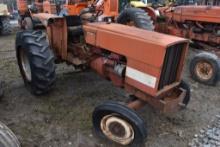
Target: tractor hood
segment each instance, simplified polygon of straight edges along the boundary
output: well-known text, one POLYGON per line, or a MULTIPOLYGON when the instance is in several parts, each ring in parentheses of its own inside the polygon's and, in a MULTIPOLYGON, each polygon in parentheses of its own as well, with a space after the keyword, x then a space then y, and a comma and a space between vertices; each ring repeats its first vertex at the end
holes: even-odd
POLYGON ((89 23, 84 25, 83 24, 83 28, 86 42, 87 43, 95 47, 101 48, 120 55, 126 57, 127 64, 126 71, 126 77, 125 82, 130 85, 147 93, 154 96, 159 95, 158 93, 172 83, 180 82, 180 79, 185 58, 188 47, 188 40, 181 38, 141 29, 129 26, 118 24, 94 23, 89 23))
POLYGON ((188 43, 188 40, 181 38, 150 31, 145 30, 133 27, 123 25, 119 24, 93 23, 89 23, 83 26, 85 32, 85 36, 87 43, 91 44, 98 47, 111 49, 111 51, 134 59, 140 61, 144 63, 151 64, 156 67, 161 67, 163 62, 164 54, 167 48, 176 44, 184 43, 188 43), (155 58, 156 54, 159 58, 155 58), (110 42, 115 42, 113 43, 110 42))

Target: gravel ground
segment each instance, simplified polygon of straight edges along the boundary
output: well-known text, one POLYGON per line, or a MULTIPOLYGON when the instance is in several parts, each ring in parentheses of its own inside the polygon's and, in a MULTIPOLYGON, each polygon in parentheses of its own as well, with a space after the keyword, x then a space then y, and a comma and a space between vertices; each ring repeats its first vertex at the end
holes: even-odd
MULTIPOLYGON (((15 34, 8 36, 0 36, 0 79, 4 81, 5 95, 0 104, 0 120, 10 127, 14 131, 21 143, 23 147, 111 147, 117 147, 117 145, 102 140, 96 137, 93 133, 91 118, 92 112, 95 106, 106 100, 110 100, 125 101, 125 94, 122 90, 115 87, 109 82, 104 80, 94 73, 90 71, 86 72, 75 72, 73 67, 62 64, 57 66, 57 80, 56 85, 50 93, 44 96, 36 97, 30 94, 25 88, 19 72, 15 56, 14 44, 15 34)), ((189 77, 188 66, 190 58, 196 52, 191 50, 187 60, 183 76, 183 79, 189 83, 191 87, 192 97, 187 109, 171 114, 162 114, 148 105, 138 112, 145 120, 148 131, 148 136, 145 147, 187 147, 192 140, 195 134, 212 122, 215 117, 220 114, 220 89, 219 84, 215 87, 208 86, 200 84, 194 81, 189 77)))
POLYGON ((199 133, 200 134, 196 134, 195 133, 194 138, 190 144, 189 142, 189 146, 192 147, 219 147, 220 145, 220 115, 217 115, 215 120, 211 123, 213 124, 207 126, 207 128, 201 129, 199 133))

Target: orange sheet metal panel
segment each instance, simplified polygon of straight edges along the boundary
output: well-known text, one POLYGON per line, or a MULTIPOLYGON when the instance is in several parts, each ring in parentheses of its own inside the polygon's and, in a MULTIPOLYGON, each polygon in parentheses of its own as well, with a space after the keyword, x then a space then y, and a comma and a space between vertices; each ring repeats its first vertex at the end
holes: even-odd
POLYGON ((171 36, 154 32, 144 30, 136 28, 118 24, 93 23, 91 24, 87 24, 83 26, 85 31, 86 42, 95 46, 105 49, 109 50, 118 54, 123 55, 127 58, 127 62, 126 77, 125 82, 139 89, 152 95, 156 95, 161 71, 167 47, 176 43, 186 42, 186 40, 181 38, 171 36), (147 85, 145 82, 147 76, 147 85))
POLYGON ((169 15, 173 17, 173 19, 178 21, 183 22, 187 20, 190 20, 203 22, 207 22, 212 23, 210 22, 216 23, 220 23, 220 7, 216 6, 177 6, 179 7, 175 7, 171 13, 174 15, 169 15))
POLYGON ((64 8, 66 8, 69 15, 79 15, 82 9, 86 8, 88 4, 85 2, 80 2, 82 3, 70 4, 66 4, 65 3, 64 8))

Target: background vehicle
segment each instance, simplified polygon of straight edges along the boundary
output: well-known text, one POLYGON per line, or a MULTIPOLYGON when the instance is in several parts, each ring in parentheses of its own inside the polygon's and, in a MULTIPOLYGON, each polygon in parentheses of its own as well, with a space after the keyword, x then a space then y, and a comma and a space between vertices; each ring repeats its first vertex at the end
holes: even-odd
POLYGON ((11 33, 12 32, 12 28, 10 22, 10 13, 8 11, 7 5, 3 4, 0 4, 0 34, 5 35, 7 35, 11 33))
POLYGON ((219 34, 220 24, 220 19, 218 15, 216 15, 220 13, 220 6, 192 5, 186 6, 172 6, 157 8, 160 12, 161 16, 158 20, 159 20, 156 25, 157 31, 166 33, 177 36, 188 38, 192 41, 194 47, 198 49, 202 49, 202 53, 200 53, 193 58, 190 64, 190 72, 193 79, 202 83, 209 85, 214 85, 217 83, 219 76, 220 58, 219 60, 220 54, 219 46, 220 44, 220 38, 219 34))

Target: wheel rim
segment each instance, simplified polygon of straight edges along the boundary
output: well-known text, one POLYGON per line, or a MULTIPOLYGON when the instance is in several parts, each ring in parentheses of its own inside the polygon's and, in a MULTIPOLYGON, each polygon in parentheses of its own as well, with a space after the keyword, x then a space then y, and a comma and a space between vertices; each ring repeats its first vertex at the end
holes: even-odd
POLYGON ((32 76, 31 73, 31 69, 29 60, 24 50, 25 49, 20 49, 20 57, 22 68, 23 71, 25 76, 28 81, 31 81, 32 77, 31 79, 32 76))
POLYGON ((195 67, 195 72, 198 77, 203 80, 207 80, 211 79, 212 75, 213 77, 214 72, 213 67, 209 62, 205 61, 201 61, 197 63, 195 67))
POLYGON ((101 123, 101 128, 105 136, 111 140, 118 143, 123 145, 127 145, 131 143, 134 139, 134 131, 132 126, 126 121, 118 116, 113 114, 114 115, 108 115, 102 118, 101 123))
POLYGON ((23 25, 25 29, 26 30, 30 29, 29 28, 26 21, 25 22, 24 20, 23 25))

